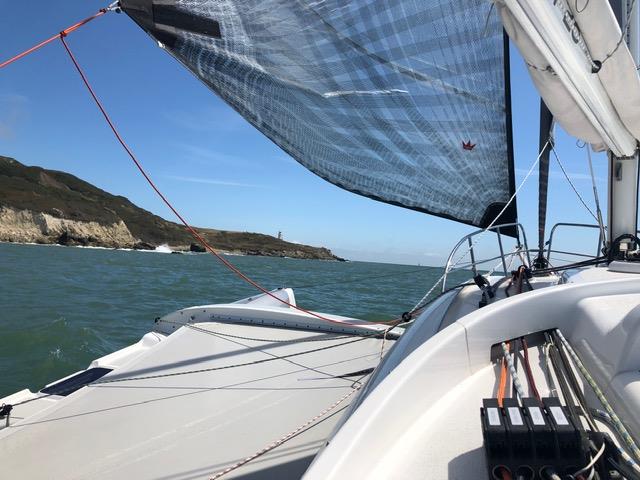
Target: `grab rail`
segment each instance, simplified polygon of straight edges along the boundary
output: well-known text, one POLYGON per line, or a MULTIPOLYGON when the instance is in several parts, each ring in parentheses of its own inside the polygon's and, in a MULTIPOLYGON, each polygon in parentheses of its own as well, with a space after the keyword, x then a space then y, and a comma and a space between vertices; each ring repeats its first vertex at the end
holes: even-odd
POLYGON ((526 254, 527 260, 527 264, 531 266, 531 260, 526 235, 524 229, 520 223, 509 223, 491 227, 488 229, 482 229, 472 232, 461 238, 459 242, 453 248, 447 260, 443 278, 442 289, 443 293, 446 289, 447 278, 449 273, 471 267, 474 276, 478 275, 478 265, 491 261, 501 259, 502 267, 505 276, 508 275, 507 259, 517 255, 526 254), (474 248, 473 237, 478 236, 486 231, 494 231, 497 235, 497 241, 500 253, 498 256, 487 259, 477 260, 474 248), (517 237, 517 242, 516 250, 505 254, 502 239, 502 230, 515 227, 521 235, 524 243, 520 243, 520 236, 517 237), (467 242, 471 261, 461 265, 456 264, 452 264, 453 258, 461 246, 467 242))
MULTIPOLYGON (((452 272, 470 268, 474 276, 478 275, 478 265, 499 259, 505 276, 509 275, 507 260, 519 255, 527 265, 531 266, 531 254, 537 255, 541 252, 537 249, 529 249, 524 229, 520 223, 510 223, 492 227, 486 230, 477 230, 461 238, 448 256, 443 277, 442 291, 446 291, 447 277, 452 272), (499 255, 485 259, 477 260, 472 238, 489 230, 497 233, 497 240, 499 251, 499 255), (516 250, 505 254, 502 239, 502 230, 515 227, 521 235, 523 243, 520 243, 520 237, 517 238, 516 250), (468 251, 471 261, 453 264, 453 258, 463 244, 468 244, 468 251), (526 263, 522 256, 526 255, 526 263)), ((560 222, 553 225, 548 239, 545 244, 546 250, 546 259, 550 263, 552 253, 567 255, 589 259, 596 258, 601 255, 600 249, 604 246, 603 229, 597 225, 580 223, 560 222), (570 227, 594 229, 600 229, 597 251, 595 255, 553 249, 553 241, 556 230, 561 227, 570 227)), ((640 235, 640 229, 637 234, 640 235)))
POLYGON ((602 229, 598 225, 578 223, 563 222, 559 222, 554 225, 551 229, 549 239, 546 243, 547 247, 547 261, 550 262, 551 260, 551 253, 559 253, 572 255, 577 256, 595 258, 600 256, 600 249, 603 244, 604 239, 602 237, 602 229), (592 256, 583 254, 579 254, 570 252, 563 252, 552 249, 553 238, 555 232, 558 227, 572 227, 596 229, 600 230, 596 255, 592 256))

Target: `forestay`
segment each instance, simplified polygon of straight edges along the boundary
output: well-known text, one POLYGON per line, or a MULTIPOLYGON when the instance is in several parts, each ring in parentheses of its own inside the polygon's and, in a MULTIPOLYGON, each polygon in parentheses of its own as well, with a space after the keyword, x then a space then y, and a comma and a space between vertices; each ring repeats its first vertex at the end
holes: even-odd
MULTIPOLYGON (((295 159, 321 177, 345 189, 381 201, 479 226, 487 226, 505 206, 514 190, 510 140, 510 125, 502 27, 492 3, 482 0, 425 0, 418 2, 363 0, 348 2, 333 0, 315 2, 260 0, 123 0, 120 5, 134 20, 239 113, 295 159)), ((515 221, 515 203, 501 216, 502 223, 515 221)))

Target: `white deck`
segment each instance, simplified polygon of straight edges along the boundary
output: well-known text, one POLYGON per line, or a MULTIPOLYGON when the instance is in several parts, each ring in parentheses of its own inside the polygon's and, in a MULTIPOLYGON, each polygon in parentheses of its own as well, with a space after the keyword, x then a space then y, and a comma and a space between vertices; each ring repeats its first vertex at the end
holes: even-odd
MULTIPOLYGON (((354 381, 362 377, 332 378, 376 366, 379 360, 381 344, 379 339, 368 338, 323 351, 236 368, 182 375, 91 386, 64 397, 49 397, 14 408, 11 428, 0 429, 0 462, 3 478, 40 479, 187 479, 206 478, 253 453, 296 428, 351 390, 354 381)), ((360 337, 277 328, 215 323, 201 323, 182 328, 100 380, 168 374, 262 360, 351 341, 360 337), (263 339, 258 341, 220 336, 216 333, 263 339)), ((284 446, 229 474, 224 478, 299 478, 332 429, 342 409, 338 408, 316 426, 294 438, 284 446)))
MULTIPOLYGON (((163 376, 90 386, 65 397, 20 392, 2 402, 36 400, 14 408, 10 428, 0 429, 0 465, 10 478, 45 479, 205 479, 252 454, 299 427, 351 391, 357 376, 343 376, 379 365, 382 340, 371 337, 363 339, 356 334, 372 335, 383 328, 343 317, 329 316, 346 324, 329 323, 261 297, 230 304, 192 307, 164 316, 156 326, 160 333, 148 333, 139 343, 91 363, 115 369, 101 380, 163 376), (279 357, 334 345, 329 349, 287 358, 279 357), (261 363, 224 369, 218 368, 257 361, 261 363)), ((479 288, 471 287, 447 294, 432 304, 398 341, 384 341, 385 349, 393 347, 364 389, 290 441, 223 477, 242 479, 353 479, 422 479, 485 478, 486 471, 479 412, 482 399, 496 396, 497 368, 490 360, 489 347, 503 340, 559 326, 583 358, 621 416, 636 436, 640 430, 640 279, 632 274, 595 270, 564 278, 565 285, 554 286, 558 276, 534 281, 535 291, 504 299, 478 310, 479 288)), ((541 395, 549 391, 539 348, 531 348, 531 358, 541 395)), ((291 301, 295 301, 290 291, 282 291, 291 301)))
MULTIPOLYGON (((490 361, 490 347, 504 340, 551 328, 560 328, 581 356, 613 406, 637 439, 640 435, 640 278, 610 274, 607 281, 563 285, 522 294, 475 311, 451 325, 419 346, 380 380, 315 460, 305 475, 306 480, 363 478, 372 479, 439 479, 487 478, 480 417, 481 399, 495 397, 497 381, 496 367, 490 361)), ((532 360, 542 395, 548 391, 536 349, 532 349, 532 360)), ((396 344, 398 349, 412 341, 410 331, 396 344)), ((587 398, 593 407, 600 407, 586 388, 587 398)), ((420 325, 411 326, 419 336, 420 325)), ((379 372, 387 370, 383 364, 379 372)))

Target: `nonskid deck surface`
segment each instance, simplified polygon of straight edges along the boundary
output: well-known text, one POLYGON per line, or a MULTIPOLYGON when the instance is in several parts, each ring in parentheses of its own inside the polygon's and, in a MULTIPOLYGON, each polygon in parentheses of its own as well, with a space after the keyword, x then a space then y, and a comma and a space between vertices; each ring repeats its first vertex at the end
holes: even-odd
MULTIPOLYGON (((103 382, 81 389, 65 398, 51 397, 37 401, 49 403, 32 416, 30 403, 15 407, 11 427, 0 430, 0 465, 9 478, 55 479, 194 479, 205 478, 236 463, 297 428, 350 392, 380 360, 382 340, 370 337, 217 323, 199 323, 180 329, 139 356, 99 380, 103 382), (37 451, 38 462, 32 461, 37 451)), ((275 450, 228 474, 223 478, 300 478, 348 403, 349 399, 305 431, 275 450)))

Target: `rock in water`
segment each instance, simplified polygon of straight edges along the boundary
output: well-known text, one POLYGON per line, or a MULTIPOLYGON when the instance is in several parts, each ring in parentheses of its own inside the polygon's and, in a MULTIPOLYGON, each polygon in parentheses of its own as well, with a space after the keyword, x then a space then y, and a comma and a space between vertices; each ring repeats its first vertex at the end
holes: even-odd
POLYGON ((189 251, 191 252, 202 253, 206 252, 206 248, 203 246, 197 243, 191 243, 190 246, 189 251))
POLYGON ((147 242, 141 241, 137 241, 133 246, 134 251, 135 250, 155 250, 157 247, 147 242))

